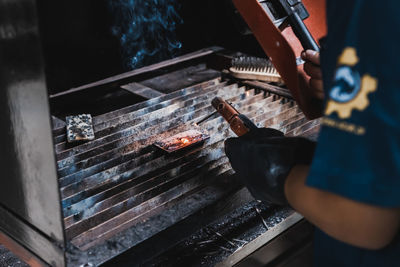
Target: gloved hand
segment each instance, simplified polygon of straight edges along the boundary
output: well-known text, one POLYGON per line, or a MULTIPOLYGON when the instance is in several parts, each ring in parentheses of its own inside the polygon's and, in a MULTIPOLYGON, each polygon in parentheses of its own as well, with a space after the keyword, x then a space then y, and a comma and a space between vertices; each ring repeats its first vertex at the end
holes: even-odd
POLYGON ((254 197, 259 200, 275 204, 284 205, 288 204, 284 192, 284 185, 289 173, 294 166, 298 164, 311 164, 316 144, 308 139, 297 137, 284 137, 283 133, 277 130, 266 128, 253 129, 242 137, 227 139, 225 143, 225 151, 230 161, 232 167, 249 190, 254 197))

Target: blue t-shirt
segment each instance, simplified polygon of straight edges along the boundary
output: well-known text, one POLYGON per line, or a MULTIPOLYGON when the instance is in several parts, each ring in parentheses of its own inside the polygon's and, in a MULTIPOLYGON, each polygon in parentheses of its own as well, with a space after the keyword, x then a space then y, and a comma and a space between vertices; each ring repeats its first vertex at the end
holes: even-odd
MULTIPOLYGON (((398 13, 400 9, 400 1, 390 0, 327 0, 328 34, 325 40, 325 46, 321 52, 321 61, 326 99, 326 108, 317 149, 307 182, 307 185, 337 194, 356 201, 384 207, 400 207, 400 17, 398 13)), ((317 267, 342 266, 389 266, 400 266, 400 238, 396 238, 391 245, 381 251, 371 251, 354 247, 338 241, 317 230, 315 238, 315 258, 317 267)))

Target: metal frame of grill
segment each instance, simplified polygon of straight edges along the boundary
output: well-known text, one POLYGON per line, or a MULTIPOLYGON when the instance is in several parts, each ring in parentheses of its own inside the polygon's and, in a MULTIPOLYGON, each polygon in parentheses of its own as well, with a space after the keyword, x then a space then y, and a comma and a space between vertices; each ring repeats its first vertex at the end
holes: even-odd
MULTIPOLYGON (((53 130, 49 125, 51 117, 45 97, 37 97, 47 94, 42 59, 27 57, 18 63, 7 57, 5 61, 11 68, 1 68, 2 73, 11 75, 2 83, 6 91, 2 124, 13 130, 11 135, 2 134, 3 140, 11 141, 6 147, 27 141, 20 139, 29 136, 29 146, 19 148, 12 161, 14 166, 26 168, 28 174, 10 174, 10 184, 3 180, 0 185, 17 191, 24 186, 23 199, 0 197, 0 240, 12 246, 26 261, 28 253, 39 264, 50 264, 56 266, 77 266, 90 263, 96 265, 101 264, 133 248, 132 254, 141 252, 143 258, 137 257, 138 262, 147 260, 149 255, 142 251, 151 247, 161 247, 159 253, 200 229, 250 202, 252 198, 235 177, 223 150, 223 141, 233 134, 222 118, 216 116, 200 126, 211 136, 203 145, 184 152, 171 155, 164 154, 151 144, 156 141, 193 128, 193 123, 212 112, 211 101, 217 95, 232 102, 236 108, 252 119, 257 125, 280 129, 288 135, 303 135, 314 138, 318 131, 318 121, 308 121, 294 103, 288 90, 264 83, 247 81, 236 81, 220 71, 228 65, 232 55, 220 48, 213 47, 61 93, 49 97, 52 108, 90 97, 91 93, 104 90, 123 89, 148 100, 93 117, 96 139, 80 145, 71 145, 66 142, 65 123, 53 116, 53 130), (202 82, 189 81, 182 89, 162 92, 148 87, 150 81, 160 83, 166 76, 192 66, 200 66, 206 70, 212 70, 202 82), (13 120, 17 115, 21 122, 33 117, 36 124, 27 123, 29 133, 23 136, 13 120), (36 61, 39 72, 33 77, 40 83, 33 83, 31 69, 25 63, 36 61), (28 103, 39 113, 30 115, 17 107, 28 103), (42 155, 46 160, 36 165, 37 158, 31 155, 42 155), (27 94, 32 88, 32 84, 36 85, 36 95, 27 94), (12 200, 24 203, 22 208, 12 204, 12 200), (42 219, 34 217, 41 208, 42 219), (43 179, 39 184, 32 172, 43 179), (13 72, 21 73, 21 77, 12 77, 13 72), (55 158, 49 146, 53 143, 55 158), (16 95, 16 83, 21 93, 16 95), (39 168, 44 164, 51 167, 44 169, 39 168), (168 241, 159 241, 169 235, 168 241), (47 131, 45 138, 38 136, 47 131), (42 131, 36 131, 39 124, 42 131), (23 209, 32 208, 29 213, 23 209)), ((291 211, 286 211, 284 216, 241 250, 227 254, 222 265, 238 261, 299 221, 302 217, 291 211)), ((19 0, 17 6, 1 1, 7 23, 16 28, 27 23, 37 25, 34 2, 30 0, 19 0), (16 20, 22 11, 31 15, 28 19, 16 20)), ((28 39, 32 50, 30 55, 40 55, 38 28, 33 28, 31 32, 18 32, 0 47, 11 54, 15 51, 15 45, 23 50, 28 39)))

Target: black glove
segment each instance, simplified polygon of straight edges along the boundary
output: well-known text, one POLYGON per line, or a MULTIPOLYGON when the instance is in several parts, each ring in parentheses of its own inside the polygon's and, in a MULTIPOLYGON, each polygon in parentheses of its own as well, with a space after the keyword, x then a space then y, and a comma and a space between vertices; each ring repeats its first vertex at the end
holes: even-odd
POLYGON ((235 138, 229 138, 225 143, 225 151, 230 161, 232 167, 256 199, 266 202, 282 205, 288 204, 284 192, 284 185, 290 171, 297 164, 311 164, 316 144, 316 143, 304 138, 298 137, 284 137, 283 133, 277 130, 266 128, 253 129, 247 134, 241 137, 235 138))

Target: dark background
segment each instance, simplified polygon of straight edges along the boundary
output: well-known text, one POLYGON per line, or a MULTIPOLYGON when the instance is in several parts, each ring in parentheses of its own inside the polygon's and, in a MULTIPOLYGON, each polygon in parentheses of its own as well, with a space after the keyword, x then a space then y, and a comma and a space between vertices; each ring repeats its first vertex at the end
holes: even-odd
MULTIPOLYGON (((43 0, 38 2, 39 6, 38 10, 40 21, 42 43, 45 56, 48 87, 52 94, 98 80, 130 70, 124 67, 121 58, 121 48, 118 38, 112 35, 111 28, 113 16, 108 8, 106 0, 73 0, 65 1, 43 0)), ((179 7, 177 11, 185 23, 177 26, 177 39, 182 42, 182 46, 177 55, 187 53, 210 46, 218 45, 234 51, 240 51, 255 54, 263 54, 252 35, 242 35, 236 25, 243 23, 234 16, 234 10, 229 0, 204 0, 200 1, 188 0, 176 0, 179 7)))

